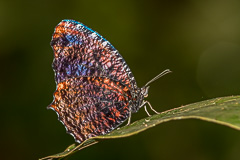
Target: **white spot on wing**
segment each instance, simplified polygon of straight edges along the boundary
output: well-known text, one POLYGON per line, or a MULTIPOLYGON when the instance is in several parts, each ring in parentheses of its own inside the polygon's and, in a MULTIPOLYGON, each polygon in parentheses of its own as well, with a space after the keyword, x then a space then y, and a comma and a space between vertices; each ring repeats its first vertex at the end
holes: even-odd
POLYGON ((94 39, 97 37, 97 34, 94 32, 89 36, 94 39))
POLYGON ((108 42, 106 41, 105 40, 102 44, 103 48, 104 47, 106 46, 108 42))
POLYGON ((81 24, 77 24, 76 27, 77 29, 82 30, 82 27, 81 29, 82 25, 81 24))

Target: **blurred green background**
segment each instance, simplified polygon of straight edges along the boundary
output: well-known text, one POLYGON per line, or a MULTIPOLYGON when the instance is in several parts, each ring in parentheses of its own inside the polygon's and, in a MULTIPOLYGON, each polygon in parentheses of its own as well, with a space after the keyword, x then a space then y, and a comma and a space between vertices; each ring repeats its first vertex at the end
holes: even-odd
MULTIPOLYGON (((85 24, 98 32, 111 42, 119 51, 130 67, 140 87, 163 70, 169 68, 174 72, 151 84, 148 99, 156 110, 162 111, 183 105, 216 97, 240 94, 240 0, 210 0, 206 1, 188 0, 143 0, 99 1, 95 0, 89 1, 76 0, 40 1, 14 1, 0 0, 0 64, 1 70, 0 87, 1 109, 1 149, 1 159, 36 159, 63 151, 66 147, 74 142, 73 137, 65 133, 65 128, 57 119, 56 113, 45 108, 52 102, 52 95, 55 89, 54 75, 51 66, 53 54, 50 44, 51 37, 55 26, 63 19, 74 19, 85 24)), ((69 159, 91 159, 118 160, 122 159, 177 160, 240 160, 240 132, 227 127, 197 120, 182 120, 165 123, 132 137, 121 139, 107 140, 83 150, 70 157, 69 159)), ((133 121, 147 116, 142 108, 138 113, 133 115, 133 121)))

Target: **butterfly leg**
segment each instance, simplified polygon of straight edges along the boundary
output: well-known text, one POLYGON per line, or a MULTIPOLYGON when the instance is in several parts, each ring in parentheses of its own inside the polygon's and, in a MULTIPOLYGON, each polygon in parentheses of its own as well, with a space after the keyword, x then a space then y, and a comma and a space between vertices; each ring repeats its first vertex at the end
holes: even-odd
POLYGON ((149 115, 149 111, 148 113, 147 108, 145 104, 144 107, 145 111, 149 117, 150 116, 152 115, 150 113, 149 115))
POLYGON ((161 114, 158 112, 154 109, 153 108, 150 103, 151 102, 145 101, 145 103, 147 103, 152 111, 153 111, 157 114, 161 114))
POLYGON ((140 107, 144 106, 145 110, 149 117, 150 116, 151 116, 147 110, 146 104, 148 104, 151 110, 155 112, 157 114, 161 114, 154 109, 153 108, 150 103, 151 102, 145 101, 143 101, 143 103, 140 107))
POLYGON ((126 126, 130 125, 131 119, 131 112, 129 112, 128 122, 126 126))
POLYGON ((140 107, 140 109, 143 105, 144 107, 145 111, 149 117, 150 116, 152 115, 148 112, 147 108, 146 103, 150 103, 149 102, 144 100, 140 107))

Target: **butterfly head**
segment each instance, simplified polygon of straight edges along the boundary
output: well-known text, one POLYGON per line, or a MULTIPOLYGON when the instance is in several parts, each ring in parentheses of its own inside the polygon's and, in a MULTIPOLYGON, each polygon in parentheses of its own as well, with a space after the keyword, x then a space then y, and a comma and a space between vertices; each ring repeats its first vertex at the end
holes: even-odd
POLYGON ((136 104, 135 102, 135 107, 132 108, 132 112, 137 112, 143 105, 143 99, 147 97, 148 97, 148 92, 150 87, 149 84, 163 76, 169 73, 170 73, 172 72, 168 69, 165 70, 158 75, 148 82, 141 88, 139 88, 141 89, 137 91, 138 94, 136 100, 137 98, 136 104))
POLYGON ((141 96, 142 94, 144 98, 148 97, 148 91, 150 87, 151 86, 143 86, 145 87, 141 88, 141 96))
POLYGON ((138 93, 136 97, 137 101, 135 103, 135 107, 133 107, 132 112, 134 112, 134 113, 138 111, 143 105, 142 106, 144 98, 147 98, 148 97, 148 93, 150 86, 145 86, 141 88, 138 90, 138 93))

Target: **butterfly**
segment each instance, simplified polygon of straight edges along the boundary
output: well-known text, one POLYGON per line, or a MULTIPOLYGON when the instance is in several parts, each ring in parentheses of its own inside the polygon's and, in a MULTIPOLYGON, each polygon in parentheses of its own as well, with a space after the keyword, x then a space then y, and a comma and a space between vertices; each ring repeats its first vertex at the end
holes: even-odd
POLYGON ((149 115, 145 104, 148 104, 153 111, 157 113, 152 107, 149 102, 143 99, 147 97, 150 83, 162 76, 170 72, 170 70, 165 70, 142 87, 138 87, 134 77, 130 69, 123 58, 115 48, 104 38, 99 34, 83 24, 74 20, 62 20, 55 28, 55 30, 52 36, 51 45, 54 52, 54 59, 52 65, 55 75, 55 80, 57 84, 53 102, 47 108, 52 109, 58 114, 58 119, 63 123, 68 133, 72 135, 76 142, 80 143, 92 137, 106 134, 117 128, 121 124, 128 119, 128 124, 130 124, 131 114, 137 112, 143 105, 148 115, 149 115))

